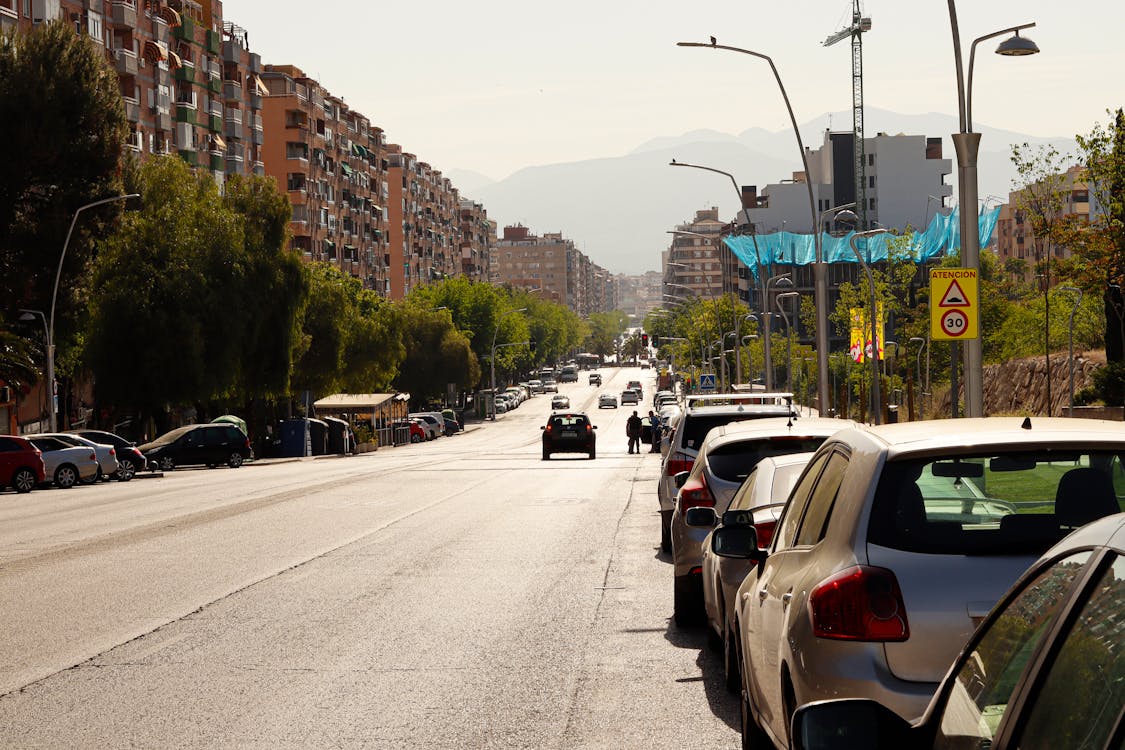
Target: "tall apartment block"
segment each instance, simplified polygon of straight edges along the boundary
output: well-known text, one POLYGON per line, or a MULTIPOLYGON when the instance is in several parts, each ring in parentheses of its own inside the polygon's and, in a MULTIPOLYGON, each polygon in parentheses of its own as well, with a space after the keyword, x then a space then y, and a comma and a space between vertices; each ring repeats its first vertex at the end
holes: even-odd
POLYGON ((563 237, 561 233, 545 233, 541 236, 533 235, 527 227, 517 225, 504 227, 503 237, 496 242, 493 253, 494 278, 499 283, 536 291, 539 297, 565 305, 579 315, 611 310, 616 303, 612 278, 608 272, 595 264, 576 247, 573 241, 563 237))
POLYGON ((496 222, 488 219, 487 212, 482 204, 466 199, 461 199, 459 203, 460 259, 460 273, 474 281, 490 281, 491 252, 496 236, 496 222))
POLYGON ((260 107, 259 56, 248 51, 245 32, 230 25, 224 29, 221 1, 167 0, 80 0, 0 0, 0 28, 26 30, 36 25, 62 18, 103 48, 117 72, 129 130, 127 147, 139 156, 177 153, 191 165, 208 170, 221 182, 227 174, 263 174, 260 151, 263 140, 260 107))
POLYGON ((263 118, 268 136, 263 152, 266 174, 275 177, 280 189, 287 192, 292 205, 292 247, 309 260, 326 261, 363 282, 364 286, 385 295, 390 289, 387 271, 389 262, 384 209, 388 195, 383 131, 293 65, 267 65, 261 76, 267 93, 263 101, 263 118))
MULTIPOLYGON (((1049 258, 1065 258, 1070 256, 1069 248, 1055 244, 1051 245, 1044 239, 1035 236, 1030 219, 1021 205, 1032 205, 1038 202, 1045 206, 1051 205, 1051 200, 1045 198, 1050 189, 1043 185, 1034 185, 1009 194, 1009 202, 1001 206, 996 229, 996 250, 1002 266, 1010 273, 1022 276, 1026 282, 1032 280, 1038 272, 1035 265, 1049 258)), ((1073 219, 1088 223, 1091 219, 1091 197, 1085 167, 1074 166, 1058 177, 1058 199, 1057 210, 1048 211, 1048 219, 1073 219)))
POLYGON ((696 211, 693 221, 675 226, 670 249, 665 256, 664 271, 665 294, 675 298, 696 297, 710 299, 716 298, 724 292, 723 255, 728 253, 722 243, 722 235, 729 225, 719 220, 718 207, 696 211))

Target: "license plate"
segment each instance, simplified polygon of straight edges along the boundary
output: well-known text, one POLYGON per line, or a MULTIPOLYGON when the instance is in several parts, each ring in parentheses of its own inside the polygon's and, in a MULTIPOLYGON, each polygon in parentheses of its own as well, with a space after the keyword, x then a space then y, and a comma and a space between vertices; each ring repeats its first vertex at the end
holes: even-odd
POLYGON ((576 438, 577 436, 577 432, 573 430, 565 430, 561 433, 563 437, 576 438))

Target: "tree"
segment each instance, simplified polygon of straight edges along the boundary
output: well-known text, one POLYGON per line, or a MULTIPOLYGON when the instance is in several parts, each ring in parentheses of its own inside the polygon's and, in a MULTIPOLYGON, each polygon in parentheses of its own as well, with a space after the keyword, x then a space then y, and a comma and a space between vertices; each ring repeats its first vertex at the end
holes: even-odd
POLYGON ((585 340, 583 348, 604 358, 615 353, 615 344, 617 337, 626 329, 628 322, 628 317, 621 311, 591 313, 588 318, 589 326, 589 332, 585 340))
POLYGON ((481 369, 467 337, 454 326, 450 317, 445 311, 433 311, 420 309, 411 305, 403 305, 401 311, 403 319, 402 331, 406 354, 394 383, 397 390, 409 392, 415 404, 422 405, 433 400, 441 400, 446 392, 447 384, 452 383, 460 390, 471 389, 481 378, 481 369))
MULTIPOLYGON (((26 34, 0 35, 0 120, 3 124, 5 154, 0 163, 0 303, 10 319, 20 307, 49 311, 53 285, 66 233, 76 209, 88 203, 122 193, 120 165, 127 128, 118 77, 107 61, 102 47, 89 38, 76 33, 72 25, 61 20, 37 26, 26 34)), ((87 269, 96 240, 107 235, 123 211, 119 201, 83 212, 71 239, 62 272, 56 314, 56 343, 62 350, 68 346, 81 303, 81 293, 90 279, 87 269)))

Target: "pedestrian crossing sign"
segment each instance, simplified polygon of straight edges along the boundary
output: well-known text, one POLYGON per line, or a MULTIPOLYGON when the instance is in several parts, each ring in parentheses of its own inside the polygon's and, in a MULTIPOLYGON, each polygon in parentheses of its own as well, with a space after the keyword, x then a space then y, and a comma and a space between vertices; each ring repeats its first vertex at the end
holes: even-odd
POLYGON ((716 378, 714 373, 705 373, 700 375, 699 384, 700 390, 706 392, 715 391, 716 387, 716 378))

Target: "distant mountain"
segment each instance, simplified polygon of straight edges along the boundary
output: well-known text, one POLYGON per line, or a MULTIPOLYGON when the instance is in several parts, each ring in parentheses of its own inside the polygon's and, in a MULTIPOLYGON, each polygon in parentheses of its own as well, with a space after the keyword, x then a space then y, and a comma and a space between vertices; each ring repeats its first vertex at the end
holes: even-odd
POLYGON ((448 177, 458 189, 461 196, 476 200, 475 195, 481 189, 495 183, 495 179, 471 170, 457 169, 453 169, 443 172, 443 176, 448 177))
MULTIPOLYGON (((773 132, 754 127, 736 135, 710 130, 696 130, 685 134, 651 139, 624 156, 525 168, 498 182, 460 169, 447 172, 463 194, 483 203, 499 227, 520 222, 536 233, 561 231, 595 262, 615 273, 639 273, 660 267, 661 252, 669 246, 668 230, 692 219, 696 210, 717 206, 722 217, 731 218, 739 208, 736 189, 726 178, 697 169, 669 167, 672 160, 715 167, 734 174, 740 185, 763 186, 786 179, 801 168, 796 142, 789 128, 773 132)), ((1076 150, 1073 137, 1044 138, 977 125, 974 129, 983 134, 978 164, 980 197, 996 196, 1006 201, 1015 172, 1009 161, 1011 143, 1052 144, 1064 153, 1076 150)), ((956 195, 956 160, 949 135, 958 130, 958 118, 936 113, 910 115, 869 107, 865 111, 865 135, 901 133, 943 137, 943 156, 954 161, 949 181, 956 195)), ((801 126, 805 147, 819 148, 830 122, 834 131, 851 130, 851 111, 823 114, 801 126)))

